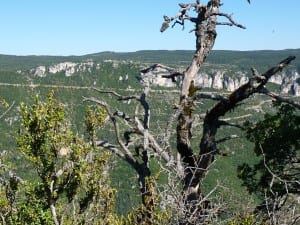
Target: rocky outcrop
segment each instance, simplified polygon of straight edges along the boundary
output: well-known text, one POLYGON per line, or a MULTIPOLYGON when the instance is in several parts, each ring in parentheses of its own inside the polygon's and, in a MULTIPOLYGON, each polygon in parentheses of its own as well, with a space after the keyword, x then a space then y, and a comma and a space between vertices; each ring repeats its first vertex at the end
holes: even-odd
MULTIPOLYGON (((248 81, 251 74, 247 74, 241 71, 237 71, 233 73, 228 71, 227 69, 216 69, 212 68, 212 69, 199 73, 195 80, 195 84, 200 87, 206 88, 221 89, 232 91, 236 89, 248 81)), ((64 62, 49 66, 39 66, 30 70, 30 73, 40 77, 44 77, 50 74, 62 73, 68 77, 81 72, 90 72, 100 69, 101 63, 97 63, 92 61, 85 61, 80 63, 70 62, 64 62)), ((156 64, 148 68, 141 70, 140 76, 137 78, 143 83, 149 83, 155 86, 170 87, 174 87, 180 83, 180 79, 176 78, 175 82, 170 79, 163 78, 171 73, 176 71, 172 68, 160 64, 156 64)), ((286 94, 291 94, 296 96, 300 96, 300 73, 295 69, 289 69, 273 76, 270 80, 270 82, 280 85, 280 92, 286 94)), ((119 62, 120 61, 107 60, 106 62, 112 63, 112 67, 117 67, 119 62)), ((128 75, 123 77, 119 77, 119 81, 128 79, 128 75)))
POLYGON ((236 90, 235 89, 248 81, 248 79, 247 75, 242 73, 243 72, 239 72, 233 77, 227 75, 225 69, 224 71, 218 70, 219 71, 214 71, 203 73, 199 73, 197 77, 196 76, 195 84, 200 87, 207 88, 220 89, 224 89, 230 91, 236 90))
MULTIPOLYGON (((99 71, 102 64, 102 62, 95 62, 91 60, 86 60, 88 61, 78 62, 80 63, 74 62, 60 62, 62 63, 55 64, 48 66, 39 66, 30 70, 29 72, 35 76, 41 77, 45 77, 52 74, 62 73, 67 77, 71 76, 78 73, 85 72, 91 73, 94 69, 99 71)), ((105 63, 109 63, 111 64, 113 68, 117 68, 121 63, 132 63, 132 61, 127 61, 107 60, 102 61, 105 63)), ((22 71, 18 72, 22 74, 22 71)))
POLYGON ((64 71, 66 76, 69 76, 73 74, 74 72, 75 74, 75 68, 77 65, 76 63, 70 62, 62 62, 64 63, 60 63, 49 67, 48 69, 49 73, 55 74, 60 72, 64 71))
MULTIPOLYGON (((64 73, 64 75, 68 77, 71 76, 76 73, 83 72, 89 72, 93 71, 91 70, 94 66, 94 62, 92 61, 88 61, 86 62, 77 63, 71 62, 64 62, 52 65, 47 67, 45 66, 40 66, 36 68, 30 70, 30 73, 36 76, 43 77, 44 77, 48 74, 56 74, 60 72, 64 73)), ((99 65, 98 64, 95 66, 99 68, 99 65)))
POLYGON ((280 89, 281 93, 287 94, 291 94, 296 96, 300 96, 300 75, 298 71, 294 69, 292 70, 284 71, 277 75, 271 78, 270 81, 271 82, 275 83, 280 85, 280 89))
MULTIPOLYGON (((200 72, 196 78, 195 81, 196 86, 205 88, 222 89, 229 91, 232 91, 236 89, 247 82, 248 82, 250 74, 247 74, 241 71, 238 71, 234 73, 228 73, 227 70, 218 70, 212 69, 207 72, 200 72)), ((300 76, 299 72, 294 69, 290 70, 287 70, 280 73, 271 78, 270 82, 280 85, 280 92, 284 94, 291 94, 296 96, 300 96, 300 76)), ((172 82, 171 79, 167 79, 162 76, 170 75, 170 68, 158 64, 150 70, 141 70, 145 72, 140 73, 140 80, 143 82, 148 82, 154 86, 175 87, 176 83, 172 82)), ((179 82, 181 81, 177 81, 177 85, 179 82)))
POLYGON ((46 71, 47 71, 45 66, 40 66, 36 68, 31 70, 31 74, 32 72, 35 76, 44 77, 46 76, 46 71))
POLYGON ((169 75, 173 69, 169 67, 159 64, 157 64, 145 69, 142 69, 141 72, 140 77, 138 77, 141 83, 148 83, 155 86, 171 87, 175 87, 176 86, 176 82, 174 82, 170 79, 167 79, 162 76, 169 75))

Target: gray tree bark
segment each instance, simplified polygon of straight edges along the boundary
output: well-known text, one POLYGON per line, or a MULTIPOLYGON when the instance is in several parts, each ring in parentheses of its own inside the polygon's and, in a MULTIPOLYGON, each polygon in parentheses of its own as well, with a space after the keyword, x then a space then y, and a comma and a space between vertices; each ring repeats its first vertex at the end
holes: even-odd
MULTIPOLYGON (((191 63, 183 73, 174 71, 169 67, 170 75, 166 75, 165 78, 175 80, 176 76, 182 78, 179 102, 175 115, 170 117, 172 121, 177 120, 176 131, 176 153, 171 151, 169 139, 171 126, 166 127, 165 143, 166 147, 162 147, 149 132, 150 120, 150 108, 146 98, 150 88, 147 85, 141 95, 123 96, 113 91, 108 91, 95 90, 99 92, 112 94, 122 101, 132 99, 137 101, 141 107, 142 105, 144 115, 143 119, 139 119, 136 111, 135 116, 131 117, 122 112, 117 111, 113 112, 108 104, 95 98, 84 98, 85 101, 90 101, 105 107, 110 119, 115 129, 118 145, 110 144, 104 141, 98 141, 99 146, 108 148, 115 152, 119 157, 128 162, 137 173, 140 186, 142 201, 147 210, 140 224, 152 224, 154 204, 155 204, 151 191, 146 181, 150 174, 149 156, 150 151, 155 152, 166 164, 170 169, 182 171, 182 179, 184 215, 180 223, 193 225, 196 224, 205 223, 205 216, 210 205, 202 192, 200 185, 214 159, 214 155, 218 153, 216 146, 218 142, 215 137, 220 126, 226 124, 224 121, 220 121, 220 117, 236 107, 238 103, 255 93, 266 92, 264 85, 268 82, 269 78, 289 64, 296 57, 289 57, 263 74, 259 74, 256 70, 253 69, 253 77, 245 84, 234 91, 227 97, 216 95, 212 96, 204 95, 197 95, 197 87, 195 87, 194 80, 214 45, 217 35, 216 29, 217 25, 223 25, 234 26, 245 29, 245 27, 235 22, 230 15, 220 12, 221 0, 210 0, 205 4, 201 4, 199 0, 194 3, 184 4, 179 4, 180 8, 179 13, 173 17, 164 16, 164 21, 161 28, 161 33, 168 29, 170 23, 184 25, 186 21, 192 22, 195 26, 194 32, 196 39, 196 49, 191 63), (197 150, 193 149, 191 144, 192 132, 192 127, 194 119, 193 112, 198 97, 211 98, 219 102, 209 110, 204 117, 203 134, 197 150), (120 136, 120 131, 117 120, 120 119, 125 121, 130 130, 125 132, 128 137, 127 143, 124 142, 120 136), (139 162, 136 156, 130 151, 129 146, 134 144, 137 150, 142 150, 141 158, 143 162, 139 162), (129 141, 131 134, 141 135, 143 139, 142 143, 137 144, 129 141), (188 16, 188 12, 193 10, 196 12, 196 17, 188 16), (224 17, 228 22, 218 22, 218 17, 224 17), (179 156, 177 162, 174 158, 177 153, 179 156)), ((154 69, 158 64, 157 64, 142 71, 145 72, 154 69)))

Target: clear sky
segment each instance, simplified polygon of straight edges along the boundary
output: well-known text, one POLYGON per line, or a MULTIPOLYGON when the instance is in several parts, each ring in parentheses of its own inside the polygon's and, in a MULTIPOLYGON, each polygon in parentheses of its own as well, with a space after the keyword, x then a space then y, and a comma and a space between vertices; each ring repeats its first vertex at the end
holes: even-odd
MULTIPOLYGON (((80 55, 105 51, 127 52, 131 51, 165 49, 169 50, 182 49, 194 49, 195 43, 193 34, 189 33, 191 27, 187 27, 184 31, 178 26, 173 29, 169 29, 164 33, 159 32, 163 14, 173 17, 178 11, 178 3, 186 1, 172 0, 0 0, 0 25, 1 29, 0 40, 0 54, 33 55, 80 55)), ((277 49, 300 48, 300 0, 281 1, 277 0, 252 0, 250 5, 244 0, 223 0, 222 11, 233 15, 236 21, 246 26, 246 31, 233 27, 219 27, 218 36, 214 49, 241 50, 277 49)), ((188 0, 185 2, 194 2, 188 0)))

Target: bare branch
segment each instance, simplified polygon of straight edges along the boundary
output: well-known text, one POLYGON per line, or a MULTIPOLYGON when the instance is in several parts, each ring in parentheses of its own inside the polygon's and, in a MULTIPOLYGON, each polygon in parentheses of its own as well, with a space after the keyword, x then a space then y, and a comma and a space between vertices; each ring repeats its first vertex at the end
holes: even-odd
POLYGON ((13 107, 15 103, 14 101, 5 112, 4 112, 0 115, 0 119, 2 119, 13 107))
POLYGON ((231 135, 226 137, 225 137, 218 140, 216 140, 216 144, 219 144, 223 142, 227 142, 226 141, 238 138, 240 137, 237 135, 231 135))
POLYGON ((183 77, 183 73, 179 72, 175 72, 173 73, 169 74, 171 75, 162 75, 163 78, 167 78, 172 80, 172 82, 176 82, 176 78, 179 77, 183 77))
POLYGON ((161 64, 157 63, 158 64, 153 64, 153 65, 148 67, 141 70, 140 72, 145 73, 147 73, 156 69, 157 68, 161 68, 166 70, 171 73, 175 73, 182 74, 175 69, 171 67, 161 64))
POLYGON ((170 23, 174 21, 175 21, 172 27, 176 26, 175 25, 175 24, 179 24, 183 26, 184 28, 184 21, 187 20, 191 21, 192 22, 196 22, 196 18, 192 17, 191 18, 188 14, 188 10, 189 11, 193 8, 197 11, 199 10, 201 6, 200 3, 191 3, 185 4, 181 3, 179 4, 180 8, 179 13, 173 17, 169 18, 168 16, 164 16, 164 21, 161 27, 160 31, 163 32, 168 28, 170 23))
POLYGON ((140 97, 136 95, 126 96, 124 96, 114 91, 110 91, 102 90, 95 88, 91 88, 94 90, 100 93, 106 93, 111 94, 117 97, 118 99, 116 100, 123 101, 133 99, 138 100, 136 101, 140 101, 140 97))
MULTIPOLYGON (((149 133, 148 136, 150 144, 153 150, 164 159, 165 162, 169 162, 170 161, 170 157, 167 152, 163 149, 162 149, 153 136, 149 133)), ((141 121, 137 118, 135 118, 136 123, 139 131, 144 134, 145 130, 143 126, 141 121)))
POLYGON ((251 67, 251 71, 253 75, 253 77, 258 77, 262 79, 264 79, 264 77, 262 77, 262 75, 253 67, 251 67))
POLYGON ((218 12, 220 13, 211 13, 211 15, 217 16, 221 16, 226 18, 230 21, 228 22, 217 22, 217 25, 223 25, 234 26, 244 29, 246 29, 246 27, 242 25, 237 23, 232 19, 231 15, 224 13, 218 12))
POLYGON ((118 117, 123 119, 128 122, 129 121, 131 121, 133 119, 131 118, 123 112, 118 110, 113 113, 114 116, 118 116, 118 117))
POLYGON ((247 83, 239 87, 239 88, 232 92, 232 94, 228 97, 228 101, 223 101, 219 103, 211 110, 209 114, 214 117, 219 117, 225 115, 225 113, 234 108, 238 103, 247 98, 251 95, 255 93, 259 93, 267 82, 268 82, 269 78, 275 74, 280 71, 285 67, 293 60, 296 58, 294 56, 290 56, 284 60, 274 67, 270 69, 262 75, 265 79, 261 80, 259 78, 259 81, 256 77, 250 78, 250 79, 247 83))
POLYGON ((99 148, 104 148, 110 150, 120 157, 124 159, 125 157, 125 156, 118 147, 117 145, 114 145, 106 141, 96 141, 96 146, 101 147, 99 148))
POLYGON ((270 97, 275 99, 276 101, 289 104, 298 109, 300 109, 300 103, 293 101, 293 100, 282 97, 274 93, 269 91, 268 89, 264 88, 259 92, 266 95, 270 97))
POLYGON ((166 129, 165 127, 165 132, 164 132, 165 134, 163 138, 163 140, 166 145, 166 151, 171 152, 172 152, 171 147, 170 141, 172 126, 174 122, 179 115, 180 111, 181 110, 177 109, 176 110, 169 118, 167 122, 166 129))
POLYGON ((157 68, 166 70, 169 74, 165 75, 162 75, 163 78, 167 78, 172 80, 172 82, 176 82, 176 78, 178 77, 182 77, 183 75, 183 73, 173 68, 160 64, 155 64, 151 66, 143 69, 139 72, 146 74, 144 73, 148 73, 157 69, 157 68))
POLYGON ((197 93, 195 97, 197 98, 195 99, 208 99, 220 101, 225 101, 229 100, 225 97, 221 95, 214 93, 197 93))
POLYGON ((105 108, 114 126, 115 133, 118 143, 123 151, 126 158, 126 162, 127 160, 130 164, 132 166, 135 168, 137 167, 137 162, 130 151, 122 140, 120 136, 120 131, 119 126, 116 120, 115 116, 107 103, 105 102, 92 97, 93 98, 89 98, 83 97, 83 101, 85 102, 87 101, 95 103, 105 108))
POLYGON ((227 126, 239 128, 239 129, 243 129, 243 126, 239 125, 241 124, 231 123, 223 120, 219 120, 218 122, 218 126, 227 126))
POLYGON ((296 59, 296 57, 294 56, 290 56, 280 62, 278 65, 272 68, 263 74, 262 75, 266 77, 267 80, 272 76, 278 72, 282 71, 282 69, 288 66, 292 61, 296 59))
MULTIPOLYGON (((200 144, 200 159, 198 163, 198 167, 205 169, 213 162, 216 145, 215 136, 218 130, 219 122, 219 118, 235 108, 240 102, 252 95, 260 92, 260 91, 268 81, 270 77, 280 71, 296 58, 294 56, 290 56, 275 66, 270 69, 262 75, 265 79, 257 79, 257 77, 250 78, 250 80, 245 84, 241 86, 230 94, 227 101, 221 101, 214 106, 206 115, 204 121, 202 138, 200 144), (203 154, 207 155, 206 157, 202 157, 203 154), (212 154, 207 154, 211 152, 212 154)), ((204 177, 205 174, 200 174, 199 177, 204 177)))
POLYGON ((295 183, 299 185, 300 185, 300 181, 294 180, 287 180, 280 177, 271 170, 267 164, 266 159, 266 157, 262 147, 261 144, 259 146, 263 157, 264 165, 265 167, 272 176, 281 182, 285 184, 287 193, 289 193, 289 191, 287 187, 287 183, 295 183))

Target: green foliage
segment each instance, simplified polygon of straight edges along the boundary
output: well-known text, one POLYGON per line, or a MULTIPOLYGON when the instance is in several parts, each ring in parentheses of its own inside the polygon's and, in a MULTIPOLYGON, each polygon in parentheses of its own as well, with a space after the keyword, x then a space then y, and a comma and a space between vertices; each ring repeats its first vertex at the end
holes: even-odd
POLYGON ((125 225, 145 225, 152 224, 150 225, 170 224, 171 220, 171 210, 162 210, 159 206, 160 201, 161 201, 160 197, 157 192, 155 185, 160 174, 161 173, 157 173, 155 176, 151 176, 146 178, 146 181, 148 189, 148 193, 144 198, 144 204, 142 204, 134 209, 130 212, 128 213, 127 218, 122 217, 124 218, 123 219, 122 223, 125 225))
MULTIPOLYGON (((22 122, 17 140, 18 148, 33 166, 37 173, 37 180, 33 182, 27 181, 21 188, 16 184, 9 182, 9 188, 14 195, 18 195, 18 201, 11 203, 8 198, 0 197, 0 203, 2 207, 1 215, 5 215, 4 219, 6 224, 59 224, 75 224, 113 224, 118 221, 117 217, 113 214, 114 198, 116 191, 110 187, 108 172, 108 163, 110 155, 107 151, 99 152, 90 141, 86 141, 71 132, 62 104, 56 99, 53 90, 48 95, 47 101, 43 102, 37 95, 33 104, 30 107, 23 103, 21 106, 22 122)), ((100 108, 93 109, 89 108, 86 120, 88 134, 93 135, 102 126, 105 116, 104 110, 100 108)), ((90 136, 89 140, 93 140, 90 136)))
POLYGON ((274 115, 266 114, 264 120, 261 121, 255 124, 251 123, 246 123, 247 138, 255 144, 254 151, 256 155, 260 157, 260 161, 252 166, 245 163, 238 168, 239 177, 243 180, 243 184, 248 188, 249 192, 258 194, 263 198, 266 193, 268 197, 280 197, 288 193, 286 189, 287 187, 290 193, 299 193, 299 185, 296 181, 300 179, 299 174, 299 168, 296 163, 299 163, 300 137, 300 117, 295 108, 288 105, 283 104, 278 106, 278 112, 274 115))
POLYGON ((87 132, 94 146, 95 142, 95 141, 97 129, 98 129, 103 125, 106 114, 105 110, 97 105, 93 110, 91 106, 89 106, 86 113, 85 122, 87 132))
MULTIPOLYGON (((84 86, 91 86, 95 80, 97 87, 118 88, 118 92, 125 95, 131 95, 133 91, 125 90, 129 85, 134 88, 138 87, 135 77, 138 73, 139 69, 153 62, 159 62, 167 64, 185 65, 191 60, 192 51, 143 51, 131 53, 115 53, 109 52, 79 57, 27 57, 1 56, 0 80, 4 83, 16 83, 27 84, 31 82, 43 85, 77 85, 81 89, 58 87, 54 95, 59 97, 65 105, 65 112, 68 116, 68 121, 64 121, 73 131, 82 134, 84 125, 84 107, 81 96, 86 96, 92 94, 84 86), (65 77, 64 73, 43 77, 36 77, 29 73, 30 69, 40 65, 47 66, 66 61, 79 62, 90 58, 100 65, 100 69, 91 68, 91 72, 77 73, 70 77, 65 77), (123 63, 119 61, 119 65, 114 68, 114 63, 101 61, 106 59, 119 60, 127 60, 123 63), (118 77, 126 74, 130 75, 128 81, 119 81, 118 77), (22 74, 17 73, 16 69, 22 69, 22 74), (135 60, 134 64, 128 61, 135 60)), ((250 162, 255 162, 255 158, 247 150, 252 147, 252 143, 246 142, 243 138, 230 141, 220 147, 231 153, 231 157, 226 157, 216 161, 205 182, 205 191, 209 191, 215 186, 215 182, 219 181, 234 192, 234 198, 238 197, 243 200, 247 194, 235 176, 236 166, 247 160, 250 169, 254 168, 250 162)), ((208 68, 229 68, 228 73, 241 68, 246 71, 250 71, 249 67, 254 65, 261 72, 266 67, 288 55, 299 55, 299 50, 281 51, 238 52, 224 51, 215 51, 208 57, 208 63, 204 65, 204 69, 208 68), (231 65, 227 65, 229 61, 231 65)), ((124 215, 133 207, 138 205, 138 194, 133 187, 136 180, 135 175, 130 172, 130 168, 117 161, 111 176, 114 187, 118 188, 118 199, 122 200, 115 205, 121 209, 117 212, 124 215)), ((151 104, 151 113, 152 122, 151 126, 158 137, 162 131, 160 127, 165 126, 165 122, 173 111, 171 106, 177 103, 177 97, 174 101, 174 93, 164 92, 163 99, 161 89, 156 92, 152 91, 148 99, 151 104)), ((15 101, 17 106, 19 101, 24 101, 28 105, 33 105, 31 97, 33 91, 42 96, 50 90, 51 86, 41 86, 34 88, 23 86, 1 86, 1 97, 5 98, 9 103, 15 101)), ((21 121, 16 116, 19 108, 14 108, 5 116, 12 124, 3 119, 0 125, 3 133, 0 148, 14 150, 14 141, 11 137, 15 135, 15 130, 21 121)), ((33 167, 31 163, 19 156, 18 152, 13 152, 10 159, 18 168, 18 175, 30 177, 30 182, 38 176, 32 169, 33 167)), ((77 212, 81 207, 86 208, 92 198, 94 191, 88 192, 77 188, 78 199, 77 212)), ((229 117, 238 116, 253 112, 246 109, 250 102, 231 113, 229 117)), ((105 130, 100 131, 101 139, 115 141, 112 136, 111 127, 105 127, 105 130)), ((65 192, 59 195, 58 205, 58 209, 68 201, 65 192)), ((221 128, 217 138, 222 138, 228 134, 240 132, 232 129, 226 134, 221 128)), ((108 95, 104 95, 106 101, 113 106, 116 102, 108 95)), ((199 114, 205 113, 209 105, 201 105, 199 114)), ((201 129, 195 125, 195 140, 201 133, 201 129)), ((126 103, 120 106, 120 111, 128 108, 135 109, 126 103)), ((261 100, 262 96, 249 99, 256 103, 261 100)), ((265 103, 262 109, 268 112, 271 108, 265 103)), ((64 160, 68 161, 68 157, 59 158, 63 166, 64 160)), ((6 199, 2 204, 9 207, 10 202, 6 199)), ((257 120, 257 114, 253 113, 251 120, 257 120)), ((91 134, 96 132, 92 131, 89 136, 88 142, 92 141, 91 134)), ((256 173, 255 180, 259 177, 260 173, 256 173)), ((77 136, 77 140, 84 141, 77 136)), ((45 205, 44 201, 38 204, 45 205)), ((0 196, 6 196, 4 192, 0 196)), ((238 208, 237 204, 231 203, 238 208)), ((72 191, 69 196, 73 196, 72 191)), ((45 210, 48 214, 50 210, 45 210)))
POLYGON ((10 183, 8 178, 7 175, 9 168, 9 166, 4 163, 6 153, 4 152, 0 152, 0 214, 2 218, 7 218, 11 213, 11 211, 12 199, 9 199, 9 196, 7 196, 7 192, 9 189, 9 183, 10 183))
POLYGON ((5 108, 7 108, 9 105, 6 101, 5 99, 0 99, 0 105, 5 108))
MULTIPOLYGON (((119 217, 114 214, 115 197, 116 191, 110 187, 108 162, 110 155, 107 151, 100 152, 96 150, 95 141, 96 132, 103 124, 106 115, 104 109, 97 107, 88 107, 85 120, 88 138, 87 142, 76 135, 70 130, 62 104, 56 98, 52 90, 44 102, 37 95, 32 105, 21 104, 22 121, 17 140, 18 148, 32 165, 37 173, 37 178, 34 182, 26 181, 22 186, 10 179, 2 179, 9 181, 1 192, 7 194, 9 189, 14 198, 0 197, 1 213, 6 224, 10 225, 14 224, 53 225, 57 219, 59 224, 87 224, 114 225, 139 224, 140 218, 149 211, 142 206, 130 212, 127 217, 119 217)), ((153 214, 153 224, 166 224, 171 215, 156 208, 153 214)), ((153 193, 155 192, 154 181, 150 177, 147 182, 153 193)), ((155 195, 156 201, 159 196, 155 195)), ((3 172, 8 172, 3 168, 3 172)))
POLYGON ((152 217, 151 222, 146 223, 148 222, 141 223, 141 221, 145 221, 145 213, 147 213, 147 209, 142 205, 140 205, 140 206, 134 209, 128 214, 126 218, 125 217, 121 218, 122 224, 125 225, 134 225, 147 224, 158 225, 165 224, 163 225, 171 224, 171 213, 168 211, 162 211, 162 210, 158 208, 152 213, 152 217))
POLYGON ((46 178, 50 178, 54 168, 55 159, 57 158, 60 153, 62 147, 67 147, 72 143, 71 134, 66 128, 65 119, 65 115, 61 104, 54 99, 54 93, 50 92, 47 103, 41 103, 37 95, 34 103, 30 108, 23 103, 21 104, 22 120, 19 136, 17 139, 17 143, 20 151, 34 164, 40 176, 46 178))
POLYGON ((254 223, 254 218, 256 218, 252 215, 238 215, 234 217, 235 218, 231 220, 228 224, 229 225, 253 225, 254 223))
POLYGON ((245 213, 240 214, 242 213, 237 214, 232 218, 230 220, 227 224, 228 225, 271 225, 268 223, 263 221, 259 221, 256 219, 256 215, 248 213, 249 212, 243 212, 245 213))
POLYGON ((16 204, 15 208, 15 212, 7 223, 13 225, 13 224, 20 225, 26 224, 35 225, 45 224, 46 225, 53 225, 53 219, 51 213, 45 206, 46 205, 45 198, 41 198, 44 192, 40 189, 42 184, 39 183, 35 184, 30 184, 28 181, 23 188, 21 193, 19 193, 19 198, 16 204))
MULTIPOLYGON (((24 69, 28 70, 41 65, 51 65, 51 64, 69 61, 76 62, 87 60, 103 61, 109 59, 123 61, 123 60, 144 63, 155 63, 159 62, 165 64, 187 65, 189 63, 194 52, 193 50, 177 50, 173 51, 163 50, 145 50, 141 51, 123 53, 113 52, 102 52, 80 56, 24 56, 0 55, 0 69, 13 70, 24 69)), ((270 50, 254 51, 238 51, 216 50, 212 51, 208 58, 208 64, 233 64, 237 65, 241 68, 247 68, 247 70, 254 65, 258 65, 258 67, 267 67, 273 63, 270 63, 270 59, 277 61, 281 60, 288 55, 295 55, 298 59, 300 56, 299 49, 289 49, 285 50, 275 51, 270 50)))

